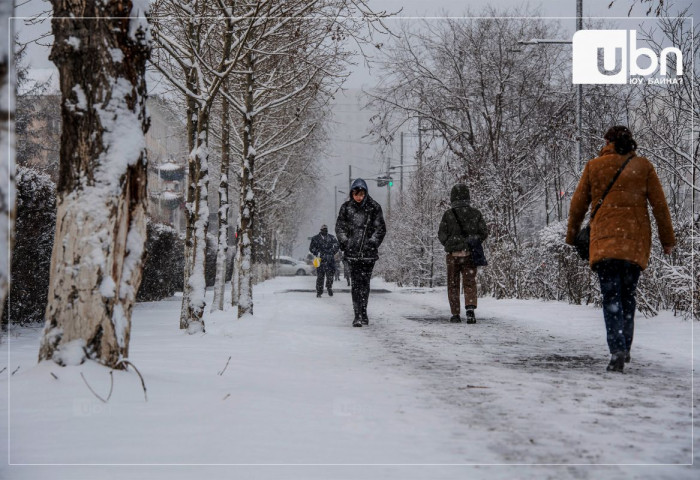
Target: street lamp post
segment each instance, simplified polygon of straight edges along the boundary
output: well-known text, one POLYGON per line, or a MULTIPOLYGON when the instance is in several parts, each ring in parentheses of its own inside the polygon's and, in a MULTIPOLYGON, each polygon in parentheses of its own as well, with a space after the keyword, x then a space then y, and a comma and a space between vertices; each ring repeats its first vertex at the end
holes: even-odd
MULTIPOLYGON (((577 135, 576 133, 576 144, 577 166, 579 172, 582 168, 582 110, 583 88, 583 84, 578 84, 576 87, 575 110, 577 135)), ((533 39, 526 41, 518 41, 518 44, 525 45, 558 44, 571 44, 572 41, 553 39, 533 39)), ((576 31, 583 30, 582 19, 583 15, 582 10, 582 4, 583 0, 576 0, 576 31)))

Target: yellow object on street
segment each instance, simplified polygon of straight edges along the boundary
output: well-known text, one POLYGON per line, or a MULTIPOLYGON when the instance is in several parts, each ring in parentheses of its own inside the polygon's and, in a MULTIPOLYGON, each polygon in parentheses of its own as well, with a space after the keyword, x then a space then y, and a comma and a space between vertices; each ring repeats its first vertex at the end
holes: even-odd
POLYGON ((315 257, 313 261, 313 264, 315 268, 318 268, 320 266, 321 262, 321 258, 319 257, 315 257))

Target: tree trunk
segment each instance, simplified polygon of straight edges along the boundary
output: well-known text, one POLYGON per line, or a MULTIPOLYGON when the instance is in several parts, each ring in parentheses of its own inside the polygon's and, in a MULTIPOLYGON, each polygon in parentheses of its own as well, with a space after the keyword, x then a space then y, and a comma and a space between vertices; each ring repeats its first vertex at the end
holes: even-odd
POLYGON ((221 144, 221 172, 219 188, 218 235, 217 258, 216 264, 217 266, 212 310, 224 310, 224 296, 227 266, 228 242, 228 217, 229 207, 228 192, 229 184, 228 179, 230 160, 230 146, 229 103, 226 96, 227 92, 226 83, 223 87, 224 96, 222 98, 222 121, 221 144))
POLYGON ((82 363, 87 356, 111 368, 126 368, 121 360, 128 357, 131 313, 140 281, 146 229, 146 196, 147 164, 144 135, 149 124, 146 108, 145 65, 150 52, 148 25, 142 15, 129 1, 108 3, 70 0, 54 0, 52 27, 55 40, 50 57, 59 70, 62 98, 62 125, 55 239, 52 255, 46 320, 38 360, 52 359, 62 365, 82 363))
POLYGON ((208 200, 208 141, 207 137, 208 121, 208 114, 206 109, 198 108, 197 125, 193 148, 190 152, 189 158, 190 174, 188 192, 187 217, 187 230, 185 250, 185 276, 180 327, 186 329, 190 333, 204 332, 205 328, 203 317, 205 306, 206 282, 205 278, 206 242, 209 215, 208 200))
POLYGON ((238 240, 240 237, 240 216, 239 221, 237 226, 236 235, 237 242, 236 243, 236 253, 233 260, 234 261, 233 268, 231 283, 231 306, 237 306, 239 302, 239 294, 240 272, 240 251, 238 247, 238 240))
MULTIPOLYGON (((186 219, 184 250, 183 287, 183 300, 180 318, 180 329, 188 329, 188 318, 186 305, 184 299, 189 297, 190 293, 189 280, 192 268, 192 254, 195 225, 195 211, 196 179, 198 175, 195 160, 192 155, 188 155, 188 167, 186 201, 185 213, 186 219)), ((186 102, 187 106, 186 110, 188 145, 189 152, 194 151, 198 129, 198 106, 195 100, 188 96, 186 102)), ((195 70, 193 68, 187 75, 187 84, 188 88, 196 88, 195 70)))
POLYGON ((10 22, 10 17, 14 15, 14 2, 7 1, 0 4, 0 25, 10 25, 10 32, 0 42, 0 160, 0 215, 0 318, 2 318, 5 302, 9 289, 10 254, 13 242, 14 204, 14 175, 15 167, 14 122, 14 114, 16 89, 12 50, 12 44, 6 41, 14 38, 13 29, 14 21, 10 22))
POLYGON ((254 176, 254 171, 256 152, 254 146, 255 133, 254 128, 254 102, 253 93, 255 89, 254 67, 255 69, 254 54, 248 53, 246 57, 247 71, 245 85, 245 109, 246 113, 243 118, 244 129, 243 134, 243 152, 241 174, 241 199, 239 215, 240 221, 240 237, 238 243, 239 268, 238 313, 239 318, 247 314, 253 314, 252 282, 253 244, 253 224, 255 215, 254 176))

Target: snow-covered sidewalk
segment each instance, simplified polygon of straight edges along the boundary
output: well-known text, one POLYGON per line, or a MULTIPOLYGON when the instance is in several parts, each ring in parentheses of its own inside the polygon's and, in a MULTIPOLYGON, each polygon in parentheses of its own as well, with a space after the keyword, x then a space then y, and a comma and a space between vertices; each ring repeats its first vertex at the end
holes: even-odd
POLYGON ((178 330, 180 299, 137 305, 134 314, 130 358, 146 378, 147 403, 135 372, 115 372, 112 396, 105 404, 89 391, 80 373, 95 392, 105 398, 110 390, 110 371, 94 364, 63 368, 47 363, 37 365, 38 329, 16 329, 0 348, 7 367, 0 381, 9 389, 0 406, 10 413, 0 420, 0 442, 7 443, 9 466, 2 467, 0 478, 147 478, 231 478, 231 471, 245 478, 519 478, 693 478, 692 459, 692 377, 692 323, 666 313, 649 320, 639 315, 631 362, 623 375, 604 372, 608 360, 601 312, 597 308, 549 302, 482 299, 476 325, 450 324, 445 289, 400 289, 375 279, 369 303, 370 327, 351 328, 351 301, 341 279, 335 296, 318 299, 313 292, 314 277, 277 278, 255 287, 255 318, 232 320, 232 311, 207 315, 207 334, 190 336, 178 330), (41 467, 16 464, 142 464, 137 467, 41 467), (205 468, 199 464, 238 465, 205 468), (450 464, 454 466, 420 466, 416 464, 450 464), (634 464, 667 464, 642 467, 634 464))

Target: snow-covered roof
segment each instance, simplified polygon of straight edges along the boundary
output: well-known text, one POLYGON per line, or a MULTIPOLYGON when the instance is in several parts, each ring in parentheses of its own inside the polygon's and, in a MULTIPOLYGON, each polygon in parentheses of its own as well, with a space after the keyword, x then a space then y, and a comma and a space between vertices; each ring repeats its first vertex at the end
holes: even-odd
POLYGON ((158 166, 158 169, 162 171, 174 171, 182 169, 184 169, 184 165, 179 165, 175 163, 171 162, 167 162, 158 166))

